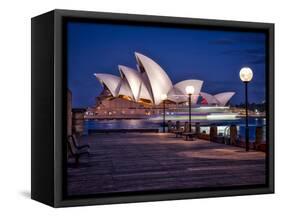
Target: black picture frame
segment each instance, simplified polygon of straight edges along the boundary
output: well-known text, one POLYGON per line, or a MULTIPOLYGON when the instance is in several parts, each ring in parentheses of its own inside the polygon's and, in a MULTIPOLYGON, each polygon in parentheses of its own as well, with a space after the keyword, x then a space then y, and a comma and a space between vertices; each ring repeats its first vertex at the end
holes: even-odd
POLYGON ((54 10, 42 15, 32 18, 31 40, 32 62, 31 66, 32 76, 32 107, 32 111, 31 178, 31 198, 54 207, 61 207, 85 205, 137 202, 181 199, 215 197, 259 194, 274 193, 274 24, 268 23, 264 23, 229 21, 185 18, 109 13, 63 10, 54 10), (266 65, 267 77, 266 81, 267 91, 267 139, 268 143, 267 158, 267 163, 268 179, 266 186, 256 186, 239 188, 213 189, 207 189, 200 191, 176 191, 166 192, 168 191, 150 193, 144 192, 140 194, 118 194, 95 197, 66 197, 64 193, 65 191, 65 175, 64 164, 66 156, 65 152, 66 130, 66 71, 65 56, 66 52, 65 27, 66 20, 80 20, 85 22, 89 22, 94 20, 99 22, 126 23, 132 23, 135 25, 148 25, 186 27, 229 30, 250 31, 258 31, 265 32, 267 36, 267 54, 266 65))

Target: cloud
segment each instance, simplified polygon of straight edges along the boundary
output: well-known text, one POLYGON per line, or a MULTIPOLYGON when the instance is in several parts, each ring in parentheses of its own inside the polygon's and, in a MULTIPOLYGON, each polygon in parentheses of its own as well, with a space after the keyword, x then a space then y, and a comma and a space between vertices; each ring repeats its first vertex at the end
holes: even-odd
POLYGON ((245 61, 248 60, 247 64, 264 64, 265 62, 265 52, 264 48, 250 48, 246 49, 232 49, 226 50, 221 52, 222 55, 236 56, 240 56, 246 59, 245 60, 245 61))
POLYGON ((252 48, 250 49, 245 49, 244 52, 250 54, 264 54, 265 52, 264 48, 252 48))
POLYGON ((228 55, 240 55, 244 53, 243 50, 224 50, 226 51, 222 51, 221 54, 228 55))
POLYGON ((230 55, 247 55, 260 56, 264 56, 265 52, 266 51, 262 48, 250 48, 246 49, 231 49, 220 52, 223 54, 230 55))
POLYGON ((235 41, 230 39, 215 39, 217 40, 213 40, 209 41, 209 44, 220 45, 231 45, 235 43, 235 41))
POLYGON ((257 57, 254 59, 249 61, 249 64, 265 64, 265 56, 260 56, 262 57, 257 57))
POLYGON ((253 44, 258 45, 256 44, 262 45, 266 45, 263 43, 267 42, 265 41, 265 37, 263 36, 261 37, 254 37, 248 38, 242 37, 237 39, 237 42, 242 43, 253 44))
POLYGON ((244 43, 251 45, 261 45, 265 46, 265 41, 264 37, 255 37, 249 38, 241 37, 239 38, 232 39, 224 38, 220 38, 212 40, 209 41, 209 44, 218 45, 227 45, 242 44, 246 44, 244 43))

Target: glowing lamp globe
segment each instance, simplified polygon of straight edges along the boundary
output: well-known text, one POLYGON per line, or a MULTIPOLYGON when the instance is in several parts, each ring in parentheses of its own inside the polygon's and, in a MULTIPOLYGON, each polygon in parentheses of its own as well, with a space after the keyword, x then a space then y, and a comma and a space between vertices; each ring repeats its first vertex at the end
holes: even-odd
POLYGON ((241 69, 240 72, 240 79, 244 82, 250 82, 252 80, 253 76, 253 72, 249 67, 245 67, 241 69))
POLYGON ((186 93, 189 94, 193 94, 195 90, 193 86, 187 86, 185 89, 186 93))
POLYGON ((162 94, 161 96, 161 100, 163 100, 163 101, 167 99, 167 95, 166 94, 162 94))

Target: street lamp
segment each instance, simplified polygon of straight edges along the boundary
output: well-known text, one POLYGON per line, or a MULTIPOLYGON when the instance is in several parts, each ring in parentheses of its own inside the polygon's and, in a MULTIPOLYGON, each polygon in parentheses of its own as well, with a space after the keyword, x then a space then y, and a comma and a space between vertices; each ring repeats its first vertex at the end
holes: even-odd
POLYGON ((241 81, 245 84, 245 106, 246 118, 245 135, 245 145, 246 151, 249 151, 249 134, 248 117, 248 83, 252 80, 253 76, 253 72, 249 67, 245 67, 240 70, 240 77, 241 81))
POLYGON ((165 102, 167 98, 167 95, 166 94, 162 94, 161 97, 162 102, 163 100, 163 133, 165 133, 165 112, 166 114, 165 109, 165 102))
POLYGON ((191 96, 194 92, 194 87, 192 86, 188 86, 185 88, 187 95, 188 93, 189 100, 188 98, 189 110, 189 132, 191 132, 191 96))

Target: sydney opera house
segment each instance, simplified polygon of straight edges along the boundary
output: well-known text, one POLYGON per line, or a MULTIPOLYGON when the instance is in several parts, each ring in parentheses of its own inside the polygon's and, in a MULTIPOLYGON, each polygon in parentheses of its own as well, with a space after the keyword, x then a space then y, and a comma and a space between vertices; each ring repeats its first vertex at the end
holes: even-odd
POLYGON ((190 79, 181 81, 175 84, 173 84, 167 73, 163 69, 160 65, 150 58, 140 53, 135 53, 137 65, 136 69, 121 65, 118 66, 120 76, 109 74, 94 74, 103 86, 103 92, 97 97, 96 104, 93 108, 89 108, 87 112, 88 116, 101 117, 128 117, 126 118, 135 117, 140 118, 144 116, 151 116, 155 117, 163 113, 163 102, 165 102, 167 114, 176 117, 182 114, 186 114, 188 105, 188 96, 186 92, 186 87, 192 86, 194 91, 191 96, 192 114, 200 116, 222 113, 226 115, 234 116, 235 114, 231 113, 227 104, 231 98, 236 93, 232 92, 225 92, 212 95, 201 91, 204 82, 201 80, 190 79))

